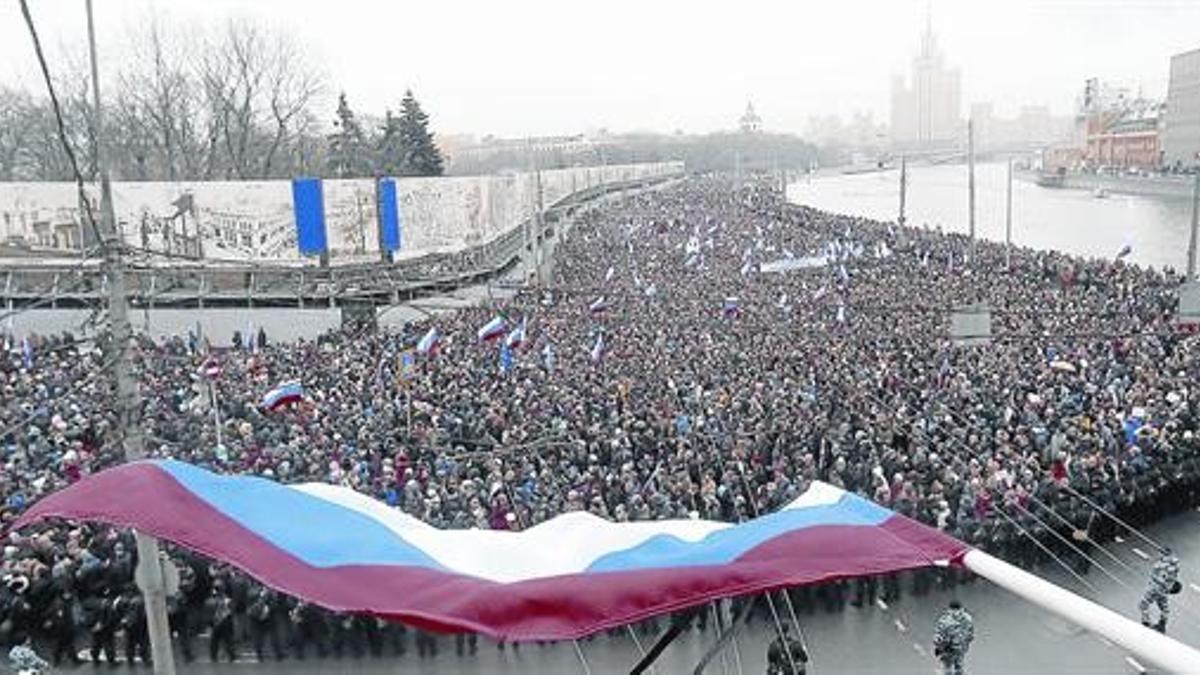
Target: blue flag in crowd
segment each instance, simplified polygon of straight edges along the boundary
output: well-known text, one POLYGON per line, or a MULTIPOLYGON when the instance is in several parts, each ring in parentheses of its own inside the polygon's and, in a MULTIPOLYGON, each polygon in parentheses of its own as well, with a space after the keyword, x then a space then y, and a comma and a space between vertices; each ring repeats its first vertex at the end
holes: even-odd
POLYGON ((22 345, 22 355, 23 365, 26 370, 32 369, 34 361, 34 350, 28 336, 23 338, 22 345))
POLYGON ((500 370, 501 374, 506 374, 510 372, 513 366, 514 359, 511 347, 506 343, 501 345, 500 354, 500 370))

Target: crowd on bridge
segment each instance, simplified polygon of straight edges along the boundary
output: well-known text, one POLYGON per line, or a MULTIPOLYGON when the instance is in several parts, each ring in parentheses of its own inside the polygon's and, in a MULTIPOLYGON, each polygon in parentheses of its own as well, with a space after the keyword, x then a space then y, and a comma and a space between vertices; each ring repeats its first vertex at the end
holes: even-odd
MULTIPOLYGON (((1088 551, 1117 532, 1096 505, 1138 526, 1197 503, 1197 341, 1174 326, 1176 273, 1129 264, 1005 246, 925 227, 904 227, 789 205, 762 183, 738 187, 718 178, 695 178, 595 206, 559 236, 553 280, 491 306, 435 315, 397 330, 346 329, 296 343, 183 335, 163 342, 135 339, 146 451, 223 472, 254 474, 286 482, 319 481, 349 486, 442 528, 521 529, 574 509, 619 521, 695 517, 737 522, 780 507, 822 479, 1028 567, 1047 562, 1051 553, 1086 575, 1088 551), (991 344, 959 347, 950 338, 950 313, 970 303, 987 303, 993 319, 991 344), (259 407, 263 392, 288 379, 302 382, 304 401, 272 411, 259 407), (508 328, 494 341, 479 340, 479 328, 500 315, 508 328), (428 353, 413 352, 425 336, 428 353)), ((33 501, 122 459, 105 346, 67 335, 8 340, 0 365, 0 494, 8 523, 33 501)), ((133 580, 134 546, 127 531, 61 522, 41 530, 9 533, 3 544, 0 641, 10 645, 31 637, 58 662, 88 648, 95 660, 125 656, 147 660, 145 620, 133 580)), ((423 656, 437 653, 439 639, 365 617, 335 615, 281 596, 235 572, 183 551, 171 551, 181 570, 180 592, 171 598, 171 622, 186 659, 199 632, 209 633, 210 658, 235 658, 244 639, 263 659, 412 650, 423 656)), ((798 612, 830 611, 966 580, 966 573, 926 571, 900 577, 827 584, 793 591, 798 612)), ((459 637, 457 652, 475 650, 475 639, 459 637)))

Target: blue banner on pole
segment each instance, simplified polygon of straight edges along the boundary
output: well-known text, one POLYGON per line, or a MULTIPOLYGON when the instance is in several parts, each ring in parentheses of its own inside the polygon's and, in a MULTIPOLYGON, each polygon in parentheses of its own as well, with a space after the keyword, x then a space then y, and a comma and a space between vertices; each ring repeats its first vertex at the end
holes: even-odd
POLYGON ((378 210, 380 234, 380 246, 383 251, 399 251, 402 246, 402 221, 399 204, 396 182, 394 178, 384 178, 380 180, 378 192, 379 206, 378 210))
POLYGON ((298 248, 301 255, 320 255, 328 249, 327 240, 322 181, 315 178, 293 179, 292 189, 298 248))

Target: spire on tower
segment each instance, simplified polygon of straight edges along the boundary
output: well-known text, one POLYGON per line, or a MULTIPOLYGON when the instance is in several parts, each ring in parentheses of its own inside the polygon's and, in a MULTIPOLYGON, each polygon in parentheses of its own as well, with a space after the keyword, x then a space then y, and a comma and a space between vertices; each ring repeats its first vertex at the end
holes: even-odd
POLYGON ((926 25, 922 40, 922 56, 927 58, 933 55, 936 49, 932 27, 932 0, 927 0, 926 7, 926 25))

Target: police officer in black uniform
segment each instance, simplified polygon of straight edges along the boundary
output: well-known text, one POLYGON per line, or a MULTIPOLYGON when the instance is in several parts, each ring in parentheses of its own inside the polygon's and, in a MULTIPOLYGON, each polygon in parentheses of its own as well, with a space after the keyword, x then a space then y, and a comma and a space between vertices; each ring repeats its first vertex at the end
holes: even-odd
POLYGON ((807 652, 800 640, 790 634, 790 624, 781 624, 782 634, 776 637, 769 646, 767 657, 767 675, 804 675, 808 657, 807 652))

